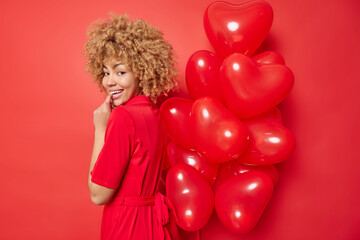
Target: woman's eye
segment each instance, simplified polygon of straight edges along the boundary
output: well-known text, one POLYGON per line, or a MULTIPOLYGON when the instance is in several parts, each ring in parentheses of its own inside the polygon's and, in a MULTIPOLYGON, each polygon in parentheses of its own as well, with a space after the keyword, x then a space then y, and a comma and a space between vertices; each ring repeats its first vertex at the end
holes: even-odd
POLYGON ((119 73, 118 71, 118 75, 123 75, 125 72, 120 71, 119 73))
POLYGON ((110 73, 104 72, 104 76, 108 76, 109 74, 110 73))

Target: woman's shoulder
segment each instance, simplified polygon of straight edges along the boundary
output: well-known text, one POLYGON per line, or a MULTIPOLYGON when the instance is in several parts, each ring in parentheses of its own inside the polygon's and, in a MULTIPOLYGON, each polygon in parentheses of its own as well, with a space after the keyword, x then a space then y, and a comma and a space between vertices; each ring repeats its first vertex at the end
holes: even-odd
POLYGON ((115 124, 116 125, 120 125, 124 126, 130 130, 134 129, 134 122, 133 118, 127 109, 123 106, 117 106, 111 113, 109 119, 109 123, 115 124))
POLYGON ((123 117, 127 118, 130 117, 131 119, 131 116, 128 110, 128 109, 125 108, 125 106, 120 106, 116 107, 116 108, 112 110, 111 114, 115 117, 123 117))

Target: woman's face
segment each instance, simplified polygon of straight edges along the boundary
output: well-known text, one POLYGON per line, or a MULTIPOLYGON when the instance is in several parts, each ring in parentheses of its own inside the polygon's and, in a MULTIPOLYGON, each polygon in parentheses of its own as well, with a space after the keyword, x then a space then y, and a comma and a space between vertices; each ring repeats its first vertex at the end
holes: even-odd
POLYGON ((102 80, 102 84, 108 93, 112 95, 111 102, 113 108, 114 108, 123 104, 140 93, 139 80, 135 78, 134 73, 129 70, 120 62, 115 60, 111 60, 104 63, 103 72, 104 70, 104 76, 102 80))

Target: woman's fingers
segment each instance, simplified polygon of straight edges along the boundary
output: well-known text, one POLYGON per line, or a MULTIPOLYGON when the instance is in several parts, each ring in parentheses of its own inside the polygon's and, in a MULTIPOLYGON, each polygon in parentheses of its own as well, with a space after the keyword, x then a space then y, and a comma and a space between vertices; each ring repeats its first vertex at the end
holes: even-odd
POLYGON ((113 104, 112 98, 112 94, 109 94, 106 99, 105 102, 108 103, 109 107, 110 105, 110 110, 112 110, 116 108, 113 104))
POLYGON ((105 108, 105 110, 111 112, 112 108, 111 99, 112 99, 112 95, 110 94, 108 94, 103 104, 103 105, 105 108))
POLYGON ((95 128, 100 130, 105 131, 111 111, 111 94, 109 94, 106 98, 104 102, 94 111, 94 122, 95 128))
POLYGON ((108 105, 112 102, 111 101, 112 94, 108 94, 108 95, 105 100, 105 103, 109 104, 108 105))

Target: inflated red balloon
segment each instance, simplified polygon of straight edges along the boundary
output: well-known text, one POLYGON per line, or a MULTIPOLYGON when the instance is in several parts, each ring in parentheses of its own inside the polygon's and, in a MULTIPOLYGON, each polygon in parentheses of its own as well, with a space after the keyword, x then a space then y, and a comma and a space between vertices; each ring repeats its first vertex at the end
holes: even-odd
POLYGON ((219 91, 219 70, 222 62, 219 57, 215 54, 209 51, 205 50, 200 50, 191 55, 187 63, 186 68, 186 84, 191 97, 195 100, 201 97, 209 96, 217 99, 220 101, 222 101, 221 93, 219 91))
POLYGON ((174 165, 178 163, 185 163, 193 167, 200 172, 203 177, 208 181, 210 185, 213 183, 216 178, 218 167, 219 169, 219 164, 217 163, 213 163, 208 161, 198 153, 198 152, 182 148, 178 146, 175 143, 171 142, 167 145, 167 150, 169 161, 170 161, 172 165, 174 165))
POLYGON ((266 1, 256 0, 237 5, 224 2, 215 2, 209 5, 206 10, 204 16, 204 27, 207 37, 217 53, 223 58, 224 58, 233 53, 241 53, 250 56, 260 45, 266 37, 271 27, 273 19, 273 11, 270 5, 266 1))
POLYGON ((238 176, 233 177, 224 182, 218 189, 215 194, 215 206, 216 212, 221 222, 230 230, 236 233, 246 233, 252 230, 258 221, 272 196, 273 190, 273 181, 264 173, 256 171, 248 171, 250 172, 243 173, 238 176))
POLYGON ((188 149, 193 149, 192 138, 190 134, 190 116, 193 100, 175 97, 167 99, 161 106, 160 109, 161 116, 165 123, 169 137, 178 145, 188 149))
POLYGON ((269 110, 274 107, 284 99, 292 88, 294 81, 294 76, 291 70, 285 66, 280 64, 268 64, 259 66, 250 58, 242 54, 235 53, 225 59, 220 70, 220 77, 222 94, 225 102, 230 111, 235 114, 238 118, 243 119, 252 117, 269 110))
POLYGON ((187 231, 193 231, 198 230, 205 226, 212 214, 214 203, 214 198, 212 190, 209 184, 200 174, 196 169, 186 164, 183 163, 177 164, 170 168, 166 180, 166 190, 167 196, 174 206, 177 218, 177 225, 181 228, 187 231))
POLYGON ((279 173, 275 166, 271 165, 263 166, 255 166, 242 164, 237 161, 238 160, 234 160, 222 164, 219 168, 216 180, 213 185, 214 192, 216 192, 220 185, 232 177, 238 176, 243 173, 251 171, 258 171, 262 172, 266 174, 272 179, 274 187, 278 182, 279 178, 279 173))
POLYGON ((195 149, 209 161, 219 163, 229 161, 241 155, 246 149, 248 145, 248 133, 246 128, 243 123, 239 120, 217 100, 209 97, 204 97, 196 100, 193 105, 190 120, 191 118, 191 130, 194 142, 195 149))
POLYGON ((205 160, 200 154, 195 151, 188 150, 180 147, 175 144, 171 141, 167 146, 167 153, 170 161, 173 166, 177 163, 185 163, 192 166, 201 173, 202 176, 208 181, 211 186, 216 178, 216 177, 219 164, 210 162, 205 160))
POLYGON ((250 134, 250 143, 248 148, 242 156, 237 160, 246 164, 260 165, 264 165, 275 164, 283 161, 289 158, 294 149, 295 145, 295 139, 291 131, 286 128, 275 122, 267 121, 251 120, 253 121, 245 121, 244 124, 248 127, 250 134))
POLYGON ((252 60, 256 62, 258 65, 275 64, 285 64, 285 62, 282 56, 278 53, 274 51, 267 51, 252 57, 252 60))

